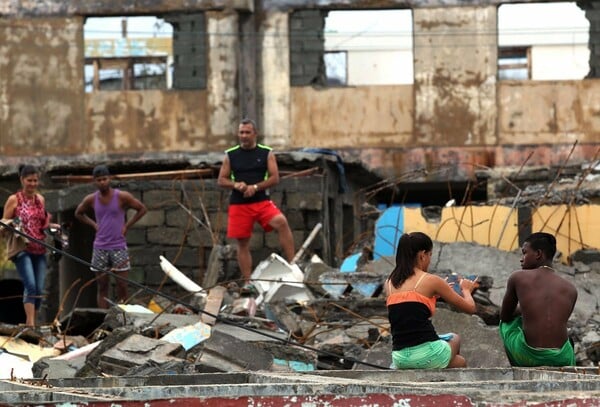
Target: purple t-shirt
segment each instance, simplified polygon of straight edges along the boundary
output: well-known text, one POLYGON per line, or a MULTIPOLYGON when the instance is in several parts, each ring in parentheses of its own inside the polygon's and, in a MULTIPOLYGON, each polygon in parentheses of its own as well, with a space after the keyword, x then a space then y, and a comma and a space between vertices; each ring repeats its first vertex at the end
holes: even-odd
POLYGON ((95 216, 98 227, 95 237, 94 244, 94 248, 107 250, 118 249, 123 249, 127 248, 125 237, 122 234, 122 230, 125 223, 125 211, 120 207, 118 197, 120 190, 114 189, 111 201, 106 205, 101 203, 99 197, 99 191, 95 192, 94 205, 95 216))

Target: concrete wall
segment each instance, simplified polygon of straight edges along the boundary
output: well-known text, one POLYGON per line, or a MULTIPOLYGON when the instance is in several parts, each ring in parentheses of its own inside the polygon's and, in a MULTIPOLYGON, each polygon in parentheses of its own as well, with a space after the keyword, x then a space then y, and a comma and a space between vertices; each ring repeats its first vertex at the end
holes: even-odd
MULTIPOLYGON (((419 208, 403 208, 404 232, 420 231, 426 233, 435 240, 442 242, 474 242, 508 251, 520 249, 520 242, 532 232, 549 232, 557 237, 557 248, 562 254, 561 261, 567 263, 570 256, 578 250, 600 247, 600 237, 597 232, 600 225, 600 205, 571 206, 561 205, 559 206, 542 206, 532 211, 529 220, 519 219, 519 210, 504 206, 472 206, 443 208, 441 219, 437 221, 427 220, 419 208)), ((519 264, 514 264, 515 269, 519 268, 519 264)))
MULTIPOLYGON (((148 213, 132 227, 127 236, 132 268, 129 278, 139 283, 155 287, 161 285, 167 291, 178 291, 176 284, 166 277, 160 266, 159 255, 163 256, 194 281, 202 285, 213 245, 236 244, 226 238, 227 215, 229 192, 217 186, 215 178, 207 179, 150 181, 113 181, 113 186, 129 191, 146 205, 148 213), (181 205, 187 208, 207 226, 199 224, 181 205)), ((339 175, 335 166, 321 161, 320 170, 312 175, 299 177, 286 177, 271 191, 273 200, 287 217, 295 240, 295 247, 298 251, 316 223, 322 223, 323 228, 307 249, 307 254, 315 253, 329 264, 334 264, 362 230, 352 230, 354 219, 352 184, 346 193, 339 193, 339 175), (346 243, 344 233, 349 233, 346 243)), ((48 209, 54 216, 54 221, 70 223, 70 242, 68 253, 74 257, 63 256, 56 298, 51 300, 57 303, 66 295, 64 308, 69 311, 76 301, 79 307, 95 306, 95 284, 84 285, 95 277, 89 268, 94 236, 93 230, 74 219, 74 209, 86 195, 94 191, 94 186, 90 183, 70 186, 60 185, 47 185, 44 191, 48 209)), ((282 254, 277 232, 265 233, 257 224, 250 242, 254 267, 272 253, 282 254)), ((225 263, 221 279, 239 279, 236 257, 232 254, 225 263)), ((9 190, 8 186, 2 184, 0 191, 9 190)), ((147 301, 143 297, 135 301, 147 301)), ((282 170, 286 167, 280 163, 282 170)))
POLYGON ((494 37, 486 34, 496 30, 496 7, 463 7, 461 8, 443 8, 428 10, 415 10, 413 16, 416 35, 414 48, 415 62, 415 131, 419 144, 446 146, 453 145, 487 145, 495 143, 497 44, 494 37))
POLYGON ((413 116, 412 85, 398 85, 394 86, 371 86, 319 89, 308 87, 292 87, 291 114, 291 126, 293 130, 291 145, 297 147, 349 148, 357 146, 370 147, 402 147, 414 144, 412 120, 413 116))
POLYGON ((83 101, 84 92, 83 81, 83 51, 82 18, 78 17, 68 18, 42 18, 23 20, 4 19, 0 25, 0 155, 50 155, 83 150, 85 145, 84 139, 78 136, 84 133, 86 118, 83 101))
MULTIPOLYGON (((74 150, 65 145, 61 153, 66 154, 77 152, 83 152, 91 154, 101 154, 114 152, 127 153, 138 153, 148 151, 177 151, 186 150, 205 151, 213 141, 209 138, 210 131, 207 127, 207 92, 202 90, 192 91, 174 91, 146 90, 145 91, 109 92, 94 92, 85 95, 86 115, 86 129, 73 138, 80 138, 80 148, 74 150)), ((224 146, 230 144, 230 138, 219 144, 224 146)))
MULTIPOLYGON (((190 12, 206 14, 208 37, 199 36, 197 41, 208 41, 206 90, 98 92, 86 95, 83 89, 82 17, 70 17, 66 15, 103 15, 116 13, 180 13, 188 7, 182 2, 155 1, 134 7, 131 3, 116 7, 116 3, 26 2, 19 7, 5 2, 0 51, 0 153, 7 157, 64 155, 77 157, 89 154, 103 154, 220 151, 235 140, 235 124, 241 113, 256 112, 263 141, 281 150, 312 146, 344 150, 345 154, 356 157, 386 176, 395 176, 419 168, 451 164, 458 168, 445 176, 472 177, 473 164, 491 166, 521 156, 521 146, 547 144, 564 150, 577 140, 580 144, 597 145, 600 141, 598 81, 514 82, 496 83, 496 36, 490 35, 496 28, 497 1, 480 1, 475 5, 430 1, 340 2, 263 2, 260 14, 249 20, 254 5, 241 1, 200 1, 189 7, 190 12), (316 8, 319 15, 330 9, 343 8, 414 7, 414 85, 320 88, 291 86, 290 16, 299 10, 316 8), (252 23, 256 35, 255 60, 242 47, 250 42, 230 33, 248 32, 252 23), (257 79, 240 77, 255 71, 257 79)), ((572 159, 580 160, 593 158, 593 149, 578 149, 572 159)), ((547 161, 552 165, 561 162, 550 154, 547 161)))
POLYGON ((576 140, 582 143, 600 143, 600 80, 590 80, 581 81, 507 81, 500 84, 498 91, 498 144, 504 145, 517 144, 573 144, 576 140))

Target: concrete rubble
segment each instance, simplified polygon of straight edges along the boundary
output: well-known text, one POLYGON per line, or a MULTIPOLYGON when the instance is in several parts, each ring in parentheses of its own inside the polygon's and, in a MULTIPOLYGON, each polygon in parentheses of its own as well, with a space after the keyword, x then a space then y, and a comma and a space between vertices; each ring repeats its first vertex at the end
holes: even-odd
MULTIPOLYGON (((107 312, 93 309, 76 309, 61 321, 61 328, 68 328, 69 335, 8 325, 0 326, 3 344, 0 358, 5 382, 0 382, 0 401, 8 402, 13 391, 4 390, 9 383, 31 386, 41 383, 46 386, 78 379, 82 381, 103 377, 158 377, 162 375, 187 375, 262 372, 266 374, 315 374, 322 371, 358 371, 389 372, 391 345, 384 297, 380 288, 393 266, 392 258, 384 258, 367 262, 355 273, 343 273, 326 265, 314 256, 310 260, 291 265, 277 255, 273 255, 258 265, 253 274, 254 283, 259 287, 257 297, 248 296, 234 284, 217 285, 202 295, 191 295, 198 303, 187 307, 156 297, 150 307, 145 304, 116 305, 107 312)), ((505 374, 516 374, 507 361, 497 331, 498 311, 506 280, 518 263, 518 254, 469 243, 435 243, 430 271, 444 276, 452 273, 480 275, 482 283, 475 296, 478 307, 477 315, 458 314, 441 302, 433 322, 439 332, 459 332, 463 339, 461 352, 467 359, 470 372, 505 372, 494 379, 501 383, 505 374), (469 258, 482 259, 475 264, 469 258)), ((600 287, 600 262, 595 261, 597 256, 588 252, 577 257, 576 266, 555 265, 557 270, 578 286, 580 294, 570 328, 577 355, 577 366, 571 374, 578 376, 585 370, 589 388, 578 389, 578 395, 591 396, 594 402, 600 402, 600 376, 597 367, 600 360, 600 314, 598 310, 600 287)), ((564 399, 558 393, 550 399, 564 399)))

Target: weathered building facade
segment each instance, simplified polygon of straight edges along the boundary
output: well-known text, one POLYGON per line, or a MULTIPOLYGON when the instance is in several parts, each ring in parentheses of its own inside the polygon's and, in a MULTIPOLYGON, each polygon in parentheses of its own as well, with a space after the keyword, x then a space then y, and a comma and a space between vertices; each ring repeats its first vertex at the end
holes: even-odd
POLYGON ((223 0, 124 2, 83 2, 50 0, 42 2, 0 2, 0 153, 8 164, 10 157, 137 155, 158 152, 193 152, 220 151, 233 142, 235 122, 242 116, 257 117, 265 142, 280 149, 319 147, 335 149, 358 158, 389 177, 423 165, 450 164, 460 169, 452 176, 470 178, 474 165, 496 166, 520 165, 532 144, 540 150, 527 164, 559 164, 576 140, 579 144, 572 158, 591 159, 600 139, 598 64, 597 27, 598 1, 578 2, 590 19, 590 78, 579 81, 497 81, 497 35, 497 7, 513 1, 490 0, 486 1, 384 0, 273 1, 223 0), (414 85, 329 87, 322 85, 323 27, 327 11, 342 9, 413 9, 414 54, 414 85), (86 18, 117 15, 157 15, 174 24, 174 89, 165 90, 135 90, 85 93, 83 79, 84 55, 83 26, 86 18))

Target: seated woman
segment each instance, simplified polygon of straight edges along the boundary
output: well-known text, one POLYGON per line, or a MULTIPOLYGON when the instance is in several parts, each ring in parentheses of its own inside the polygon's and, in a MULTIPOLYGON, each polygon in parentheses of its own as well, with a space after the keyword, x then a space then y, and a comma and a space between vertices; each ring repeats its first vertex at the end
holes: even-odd
POLYGON ((476 281, 461 278, 459 282, 463 295, 459 295, 443 278, 427 273, 432 254, 433 242, 426 234, 418 232, 403 234, 399 240, 396 256, 396 266, 385 283, 388 313, 393 341, 392 358, 394 367, 401 369, 425 369, 455 367, 466 367, 466 360, 460 354, 460 336, 453 333, 439 338, 430 320, 435 311, 436 299, 441 298, 461 311, 472 314, 476 309, 471 293, 478 285, 476 281))

